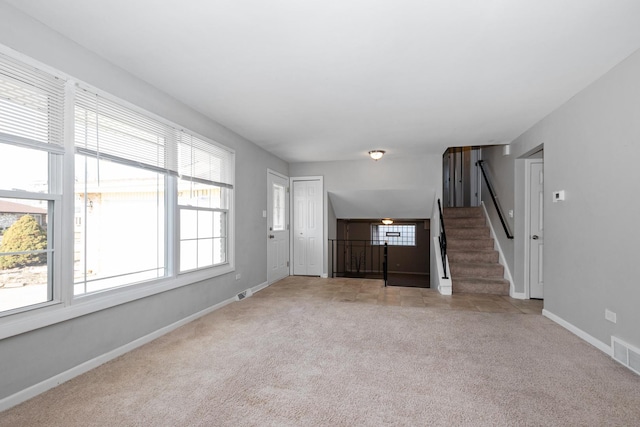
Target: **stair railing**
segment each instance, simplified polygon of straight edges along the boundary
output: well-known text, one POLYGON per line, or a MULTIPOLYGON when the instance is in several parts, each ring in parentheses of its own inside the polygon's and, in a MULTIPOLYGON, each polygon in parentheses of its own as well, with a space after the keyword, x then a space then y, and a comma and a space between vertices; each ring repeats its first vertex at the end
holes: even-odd
POLYGON ((479 166, 490 194, 493 202, 506 235, 508 239, 513 239, 514 237, 510 230, 510 229, 504 218, 504 215, 500 206, 498 202, 497 197, 493 188, 489 180, 483 165, 485 161, 481 160, 477 160, 477 165, 479 166))
POLYGON ((443 213, 440 199, 438 199, 440 231, 439 240, 443 270, 444 274, 443 279, 448 279, 447 268, 447 246, 445 226, 443 217, 443 213))
POLYGON ((387 246, 385 241, 379 240, 335 239, 329 239, 329 255, 332 261, 332 266, 331 277, 374 277, 383 278, 386 282, 388 269, 387 262, 387 246))

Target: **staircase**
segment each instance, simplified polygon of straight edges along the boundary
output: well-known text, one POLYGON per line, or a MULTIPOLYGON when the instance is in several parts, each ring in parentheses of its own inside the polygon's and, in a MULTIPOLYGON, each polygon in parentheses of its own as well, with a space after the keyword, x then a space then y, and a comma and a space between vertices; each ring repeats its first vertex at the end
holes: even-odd
POLYGON ((483 209, 479 207, 464 207, 462 208, 445 208, 443 214, 447 239, 447 253, 451 272, 452 286, 452 293, 478 293, 504 295, 509 295, 509 282, 503 278, 504 268, 498 261, 499 256, 494 247, 494 241, 490 234, 490 230, 486 223, 483 209))

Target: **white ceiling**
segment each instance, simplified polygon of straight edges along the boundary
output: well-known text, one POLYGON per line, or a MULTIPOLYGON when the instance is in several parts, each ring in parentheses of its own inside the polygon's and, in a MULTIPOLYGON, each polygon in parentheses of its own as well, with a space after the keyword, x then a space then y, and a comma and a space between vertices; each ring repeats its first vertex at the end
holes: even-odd
POLYGON ((368 149, 385 148, 391 156, 409 156, 417 152, 440 153, 448 146, 481 145, 509 142, 640 47, 640 0, 151 0, 5 0, 8 3, 284 159, 291 162, 364 158, 368 149))

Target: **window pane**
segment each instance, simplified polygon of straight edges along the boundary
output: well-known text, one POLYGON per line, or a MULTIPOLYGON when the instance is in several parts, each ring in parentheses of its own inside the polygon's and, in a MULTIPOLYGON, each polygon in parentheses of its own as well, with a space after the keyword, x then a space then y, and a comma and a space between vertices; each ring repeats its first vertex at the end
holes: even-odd
POLYGON ((194 210, 186 209, 181 209, 180 212, 180 234, 182 240, 191 239, 196 239, 198 235, 198 226, 197 219, 198 211, 194 210))
POLYGON ((415 224, 406 225, 384 225, 372 224, 372 235, 371 239, 373 245, 384 245, 385 241, 388 245, 405 246, 415 246, 415 224))
POLYGON ((214 232, 213 237, 226 237, 226 213, 222 212, 214 212, 213 218, 214 222, 213 226, 214 228, 214 232))
POLYGON ((0 311, 15 309, 52 300, 51 283, 49 279, 49 267, 52 250, 48 243, 48 229, 49 211, 48 204, 53 203, 44 200, 14 199, 0 198, 0 311))
POLYGON ((273 231, 281 231, 285 230, 285 187, 277 184, 273 184, 273 231))
POLYGON ((22 190, 24 191, 45 193, 49 192, 48 179, 48 153, 43 151, 4 144, 0 144, 0 188, 6 190, 22 190))
POLYGON ((227 262, 226 212, 188 208, 180 208, 180 220, 180 272, 201 268, 205 268, 227 262), (197 228, 195 225, 197 216, 197 228))
POLYGON ((227 243, 227 238, 221 238, 219 239, 214 239, 214 264, 221 264, 227 261, 226 253, 227 243))
POLYGON ((198 239, 198 268, 208 267, 214 264, 213 253, 213 239, 198 239))
POLYGON ((209 238, 213 237, 213 222, 214 212, 210 211, 198 211, 198 238, 209 238))
POLYGON ((229 189, 212 185, 206 184, 180 179, 178 182, 178 205, 218 209, 228 209, 229 201, 229 189))
POLYGON ((180 271, 186 271, 195 269, 198 267, 197 262, 197 240, 189 240, 187 241, 182 241, 180 244, 180 271))
POLYGON ((75 289, 75 295, 136 283, 165 276, 164 214, 165 210, 165 175, 84 156, 76 155, 76 166, 75 289))

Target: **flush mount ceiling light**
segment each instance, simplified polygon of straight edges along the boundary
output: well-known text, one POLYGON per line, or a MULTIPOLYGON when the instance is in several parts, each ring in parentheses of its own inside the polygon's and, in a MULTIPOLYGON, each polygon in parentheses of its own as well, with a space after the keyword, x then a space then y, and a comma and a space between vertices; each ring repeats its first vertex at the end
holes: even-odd
POLYGON ((389 225, 393 224, 393 220, 388 218, 384 218, 386 219, 382 219, 382 223, 385 225, 389 225))
POLYGON ((385 151, 383 150, 373 150, 368 153, 371 158, 376 161, 382 158, 385 153, 385 151))

